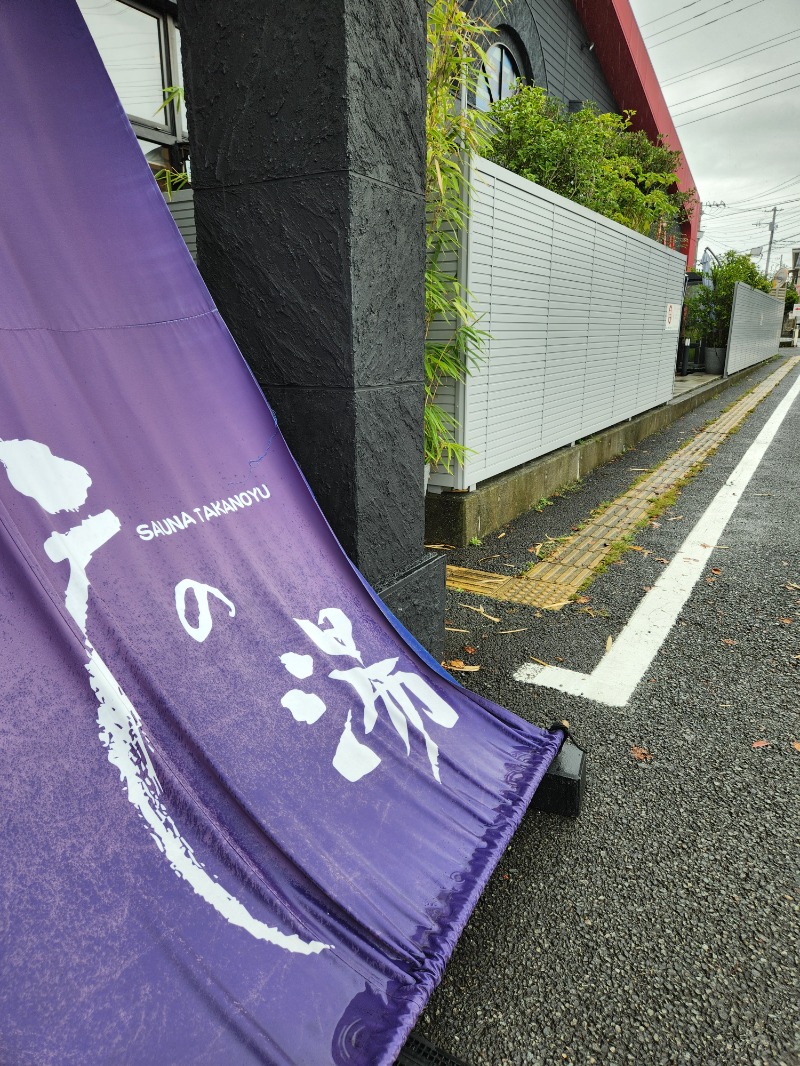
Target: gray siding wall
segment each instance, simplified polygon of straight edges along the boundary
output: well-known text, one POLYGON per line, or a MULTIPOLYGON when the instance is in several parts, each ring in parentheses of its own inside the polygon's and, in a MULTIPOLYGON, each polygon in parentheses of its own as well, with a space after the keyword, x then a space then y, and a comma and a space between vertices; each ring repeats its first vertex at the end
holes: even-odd
POLYGON ((729 333, 725 371, 729 374, 753 365, 771 357, 779 351, 784 305, 783 301, 763 292, 756 290, 741 282, 736 282, 733 309, 729 333))
POLYGON ((518 36, 529 53, 534 71, 537 71, 537 57, 540 53, 544 62, 544 80, 537 76, 535 80, 546 88, 550 94, 566 102, 570 100, 594 101, 603 112, 618 112, 619 108, 607 84, 593 52, 581 49, 581 45, 590 43, 571 0, 510 0, 498 17, 494 0, 479 0, 474 9, 476 13, 490 22, 510 27, 518 36))
POLYGON ((173 192, 171 200, 167 198, 167 203, 173 218, 194 260, 197 260, 196 239, 196 230, 193 197, 192 189, 184 189, 173 192))
POLYGON ((678 328, 666 329, 667 304, 681 305, 686 257, 482 159, 475 159, 472 171, 471 215, 462 264, 463 277, 490 338, 484 361, 462 387, 447 393, 465 445, 472 450, 463 469, 431 477, 433 487, 464 489, 667 401, 672 397, 678 328))

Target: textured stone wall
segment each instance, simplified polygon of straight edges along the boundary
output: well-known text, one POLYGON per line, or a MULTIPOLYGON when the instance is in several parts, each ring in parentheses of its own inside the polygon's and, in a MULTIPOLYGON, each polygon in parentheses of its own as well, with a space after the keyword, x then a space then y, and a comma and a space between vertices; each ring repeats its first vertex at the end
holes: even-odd
POLYGON ((424 296, 424 192, 425 0, 228 0, 223 4, 181 0, 181 27, 189 114, 199 267, 234 336, 278 416, 280 426, 345 550, 373 584, 384 588, 392 577, 419 571, 424 531, 422 435, 424 296))
POLYGON ((345 548, 373 581, 417 561, 422 541, 422 508, 406 507, 397 514, 397 500, 421 495, 422 330, 424 215, 422 192, 424 52, 407 41, 422 38, 423 3, 412 0, 391 4, 392 18, 383 19, 387 4, 241 1, 219 6, 188 0, 182 4, 182 27, 189 53, 187 87, 192 119, 192 171, 198 227, 198 263, 234 335, 278 415, 281 427, 345 548))

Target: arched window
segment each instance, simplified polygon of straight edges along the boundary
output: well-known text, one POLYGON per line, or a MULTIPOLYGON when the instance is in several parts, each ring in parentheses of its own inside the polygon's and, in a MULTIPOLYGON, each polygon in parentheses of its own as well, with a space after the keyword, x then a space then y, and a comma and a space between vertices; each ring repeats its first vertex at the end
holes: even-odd
POLYGON ((475 106, 480 110, 488 111, 492 104, 513 94, 517 82, 521 76, 517 63, 510 49, 505 44, 494 44, 486 51, 486 59, 476 90, 475 106))

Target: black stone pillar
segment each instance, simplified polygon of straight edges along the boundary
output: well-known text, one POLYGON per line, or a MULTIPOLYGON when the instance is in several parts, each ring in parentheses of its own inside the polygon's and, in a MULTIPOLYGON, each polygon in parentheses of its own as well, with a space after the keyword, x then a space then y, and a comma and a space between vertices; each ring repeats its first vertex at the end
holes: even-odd
POLYGON ((189 118, 199 266, 220 310, 278 416, 280 426, 345 550, 404 623, 437 655, 442 641, 445 564, 423 550, 424 520, 422 438, 423 373, 425 0, 224 0, 181 0, 180 16, 189 118))

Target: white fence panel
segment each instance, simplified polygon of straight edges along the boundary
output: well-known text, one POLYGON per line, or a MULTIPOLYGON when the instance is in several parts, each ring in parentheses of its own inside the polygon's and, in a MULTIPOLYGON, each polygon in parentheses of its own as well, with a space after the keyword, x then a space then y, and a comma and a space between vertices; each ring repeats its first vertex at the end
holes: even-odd
POLYGON ((765 360, 778 353, 784 308, 784 302, 767 293, 756 290, 741 282, 737 282, 734 291, 734 301, 728 340, 725 373, 730 374, 765 360))
POLYGON ((453 412, 461 425, 461 440, 471 451, 462 470, 433 474, 431 485, 464 489, 671 399, 678 334, 665 328, 667 303, 681 305, 686 257, 480 158, 472 168, 471 218, 460 263, 461 279, 473 295, 473 306, 484 316, 481 326, 491 334, 484 361, 463 387, 452 390, 453 412))

